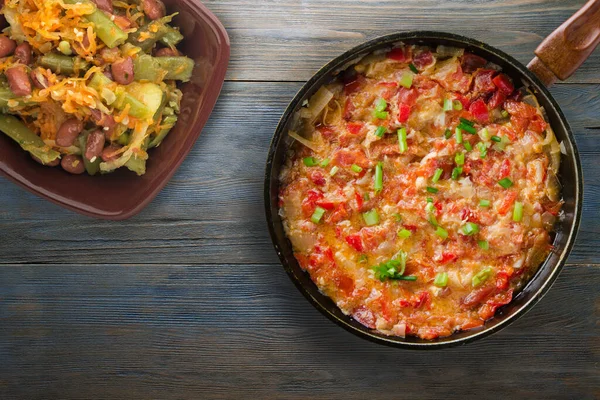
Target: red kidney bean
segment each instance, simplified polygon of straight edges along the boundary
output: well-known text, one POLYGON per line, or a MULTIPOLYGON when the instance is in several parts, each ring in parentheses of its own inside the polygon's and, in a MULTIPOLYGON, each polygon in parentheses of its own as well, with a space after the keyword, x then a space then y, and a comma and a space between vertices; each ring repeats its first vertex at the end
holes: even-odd
POLYGON ((80 156, 69 154, 71 155, 66 155, 62 157, 61 163, 61 167, 66 171, 73 174, 81 174, 85 171, 85 167, 83 161, 80 156))
POLYGON ((170 49, 172 48, 164 47, 166 48, 162 48, 155 51, 155 56, 158 57, 164 57, 175 56, 179 56, 179 52, 175 49, 170 49))
POLYGON ((104 133, 100 130, 95 130, 88 135, 86 143, 85 151, 84 155, 87 160, 93 161, 96 157, 100 156, 104 148, 105 140, 104 133))
POLYGON ((147 17, 151 19, 151 20, 155 20, 164 17, 166 13, 165 5, 159 0, 143 0, 142 3, 143 10, 147 17))
POLYGON ((43 165, 51 167, 54 167, 60 164, 61 160, 62 159, 58 158, 48 163, 44 164, 41 159, 33 155, 30 156, 37 162, 43 165))
POLYGON ((65 147, 71 146, 79 135, 83 129, 83 123, 76 118, 72 118, 65 121, 60 127, 57 133, 55 141, 58 146, 65 147))
POLYGON ((112 81, 114 81, 114 78, 110 70, 111 69, 107 69, 103 71, 103 74, 112 81))
POLYGON ((110 140, 113 132, 116 125, 116 121, 114 119, 111 115, 105 114, 100 111, 96 109, 90 109, 92 118, 97 125, 103 127, 102 130, 107 140, 110 140))
POLYGON ((114 77, 114 81, 120 84, 125 85, 132 83, 134 79, 134 70, 133 61, 131 57, 127 57, 121 61, 116 62, 112 64, 111 69, 112 76, 114 77))
POLYGON ((27 65, 31 63, 32 57, 32 51, 31 47, 28 42, 23 42, 15 48, 14 52, 14 56, 17 61, 23 64, 27 65))
POLYGON ((36 70, 32 70, 30 73, 30 78, 34 86, 38 88, 39 89, 44 89, 48 87, 49 85, 48 79, 45 76, 41 75, 42 80, 41 83, 36 73, 36 70))
POLYGON ((5 57, 12 55, 15 50, 16 46, 17 46, 15 41, 5 36, 0 35, 0 58, 5 57))
POLYGON ((8 80, 10 89, 14 95, 18 96, 27 96, 31 94, 32 90, 31 83, 29 79, 29 75, 24 65, 17 65, 12 67, 5 71, 5 74, 8 80))
POLYGON ((113 11, 113 6, 111 0, 91 0, 96 4, 97 8, 112 14, 114 10, 113 11))
POLYGON ((115 144, 111 144, 103 149, 101 156, 102 160, 106 162, 114 160, 118 158, 120 154, 117 154, 117 151, 121 149, 122 146, 117 145, 115 144))

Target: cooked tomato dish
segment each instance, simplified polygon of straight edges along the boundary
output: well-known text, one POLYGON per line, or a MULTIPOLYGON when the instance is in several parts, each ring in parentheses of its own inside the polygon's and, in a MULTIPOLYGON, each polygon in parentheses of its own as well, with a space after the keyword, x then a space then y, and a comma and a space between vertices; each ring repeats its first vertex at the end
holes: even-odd
POLYGON ((544 110, 526 87, 519 87, 498 66, 462 49, 439 46, 435 48, 401 44, 388 51, 371 54, 339 74, 332 82, 321 87, 296 113, 289 136, 290 144, 280 176, 279 212, 298 263, 322 292, 362 325, 387 335, 414 336, 428 340, 481 326, 516 295, 552 250, 553 224, 560 215, 562 203, 557 175, 562 150, 546 120, 544 110))

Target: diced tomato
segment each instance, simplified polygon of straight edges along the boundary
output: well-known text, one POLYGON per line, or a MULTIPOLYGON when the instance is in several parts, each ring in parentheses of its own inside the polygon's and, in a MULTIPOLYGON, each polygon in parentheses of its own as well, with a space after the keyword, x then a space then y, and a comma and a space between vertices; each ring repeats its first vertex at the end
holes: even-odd
POLYGON ((506 75, 502 73, 501 73, 494 77, 492 81, 499 90, 501 92, 508 96, 509 95, 514 91, 514 86, 510 78, 506 75))
POLYGON ((354 289, 354 283, 353 279, 346 275, 341 273, 337 273, 334 278, 334 282, 337 288, 341 290, 346 296, 350 296, 353 293, 354 289))
POLYGON ((418 228, 416 225, 408 224, 403 224, 403 227, 408 230, 414 233, 415 232, 419 229, 418 228))
POLYGON ((319 131, 322 137, 328 140, 332 138, 335 134, 335 132, 333 128, 329 126, 322 125, 318 127, 318 131, 319 131))
POLYGON ((474 84, 473 91, 476 93, 486 93, 494 91, 497 88, 493 82, 492 78, 496 71, 492 70, 479 70, 476 74, 474 80, 474 84))
POLYGON ((466 96, 458 93, 456 95, 456 99, 460 101, 462 105, 464 110, 468 109, 471 103, 470 99, 466 96))
POLYGON ((431 296, 429 292, 427 291, 423 291, 419 293, 417 298, 415 302, 414 303, 414 308, 418 308, 423 306, 427 308, 430 308, 431 302, 431 296))
POLYGON ((316 203, 317 205, 326 210, 330 211, 334 209, 335 207, 335 203, 330 201, 322 200, 317 200, 316 203))
POLYGON ((502 290, 504 290, 508 288, 509 281, 509 277, 507 273, 503 272, 499 272, 496 276, 496 285, 497 289, 502 290))
POLYGON ((450 252, 443 252, 442 255, 442 259, 441 257, 440 263, 444 264, 456 261, 459 257, 455 254, 450 252))
POLYGON ((363 196, 360 193, 356 192, 355 193, 355 198, 357 205, 357 209, 360 210, 361 210, 364 202, 363 196))
POLYGON ((400 87, 398 91, 398 103, 400 104, 404 104, 410 106, 414 105, 416 102, 416 100, 419 96, 418 90, 415 88, 408 89, 404 87, 400 87))
POLYGON ((324 196, 322 192, 312 189, 307 192, 307 196, 303 199, 301 208, 302 206, 303 215, 308 218, 314 213, 316 206, 317 201, 322 200, 324 196))
MULTIPOLYGON (((348 209, 345 203, 340 203, 326 218, 326 222, 329 223, 336 223, 348 217, 349 213, 348 209)), ((336 231, 336 235, 339 237, 341 236, 341 232, 336 231)))
POLYGON ((485 123, 489 121, 489 112, 487 107, 485 103, 482 99, 478 99, 470 105, 469 110, 473 115, 477 121, 481 123, 485 123))
POLYGON ((349 132, 354 135, 358 135, 360 133, 364 126, 363 123, 357 122, 351 122, 347 123, 346 127, 349 132))
POLYGON ((511 126, 515 133, 521 135, 523 134, 529 125, 530 121, 528 118, 524 118, 518 115, 512 115, 511 118, 511 126))
POLYGON ((505 109, 512 115, 517 115, 524 118, 531 118, 537 115, 537 109, 530 105, 525 103, 512 100, 507 100, 504 105, 505 109))
POLYGON ((398 87, 398 83, 396 82, 390 81, 392 82, 378 82, 377 84, 380 86, 391 88, 395 88, 398 87))
POLYGON ((347 97, 344 107, 343 114, 343 119, 348 120, 352 119, 353 114, 355 110, 355 106, 351 99, 347 97))
POLYGON ((427 66, 433 63, 434 61, 432 53, 429 51, 423 51, 413 57, 413 63, 418 69, 422 69, 427 66))
POLYGON ((465 73, 471 73, 475 72, 479 68, 483 68, 487 64, 487 60, 481 57, 471 53, 465 52, 463 55, 461 65, 462 68, 465 73))
POLYGON ((309 263, 307 269, 311 272, 318 270, 324 267, 329 268, 335 265, 334 257, 332 250, 328 247, 324 247, 319 245, 315 245, 313 252, 309 255, 309 263))
POLYGON ((506 95, 501 91, 499 90, 495 92, 494 93, 488 102, 488 105, 489 109, 494 109, 499 107, 503 104, 506 99, 506 95))
POLYGON ((508 211, 512 209, 514 203, 517 197, 517 192, 515 191, 509 190, 511 191, 507 191, 500 205, 497 210, 500 215, 505 215, 508 211))
POLYGON ((405 123, 408 119, 410 115, 410 110, 411 110, 410 106, 409 106, 405 104, 399 104, 399 108, 398 121, 401 123, 405 123))
POLYGON ((511 141, 515 141, 517 137, 517 135, 514 130, 510 128, 507 126, 501 126, 499 130, 499 134, 502 135, 507 136, 511 141))
POLYGON ((344 93, 347 95, 351 94, 359 90, 365 81, 365 77, 363 75, 357 74, 354 80, 353 80, 349 82, 344 85, 344 93))
POLYGON ((361 305, 353 311, 352 316, 356 321, 369 328, 374 329, 375 325, 376 319, 372 311, 365 306, 361 305))
POLYGON ((482 319, 486 320, 492 317, 495 313, 497 309, 501 306, 508 304, 512 299, 513 289, 508 290, 508 291, 496 294, 495 296, 491 298, 481 307, 479 311, 479 315, 482 319))
POLYGON ((504 159, 501 165, 499 175, 499 180, 505 178, 509 176, 511 171, 511 164, 509 159, 504 159))
POLYGON ((356 164, 364 168, 368 167, 369 161, 366 157, 363 151, 359 149, 344 149, 344 148, 336 151, 333 156, 332 159, 335 165, 345 166, 346 167, 356 164))
POLYGON ((545 130, 547 126, 547 124, 540 115, 535 115, 531 120, 528 126, 528 129, 540 134, 542 134, 545 130))
POLYGON ((345 241, 353 248, 358 252, 363 252, 364 248, 361 236, 357 234, 353 234, 345 237, 345 241))
POLYGON ((326 180, 322 173, 319 171, 314 171, 310 173, 310 178, 314 184, 318 186, 322 186, 326 184, 326 180))
POLYGON ((397 61, 402 62, 406 62, 408 58, 408 49, 404 47, 393 48, 390 52, 387 53, 387 58, 397 61))

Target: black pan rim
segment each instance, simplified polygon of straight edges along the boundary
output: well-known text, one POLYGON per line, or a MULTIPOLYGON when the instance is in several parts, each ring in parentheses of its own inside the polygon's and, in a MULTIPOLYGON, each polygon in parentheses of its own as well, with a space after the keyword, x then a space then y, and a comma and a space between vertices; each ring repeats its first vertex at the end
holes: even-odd
MULTIPOLYGON (((547 292, 555 281, 565 264, 574 244, 580 223, 583 203, 583 177, 581 163, 575 139, 567 120, 559 106, 543 83, 521 63, 506 53, 479 40, 455 34, 438 31, 410 31, 389 34, 378 37, 354 47, 331 60, 311 77, 302 87, 290 102, 280 119, 270 144, 265 171, 264 200, 266 219, 271 239, 284 269, 297 288, 312 305, 331 320, 353 334, 373 342, 399 348, 416 349, 438 349, 463 345, 490 335, 504 328, 529 311, 547 292), (347 64, 361 54, 386 45, 405 40, 450 40, 463 47, 477 47, 502 59, 523 75, 529 79, 551 104, 563 125, 566 139, 572 152, 576 181, 574 185, 576 191, 575 198, 573 221, 567 236, 566 244, 554 266, 549 266, 552 271, 528 301, 512 314, 506 317, 493 326, 470 330, 465 337, 453 338, 456 334, 431 341, 410 342, 400 337, 381 335, 357 328, 331 312, 313 296, 309 292, 299 280, 282 251, 275 232, 275 222, 272 215, 271 192, 271 173, 277 148, 285 133, 284 129, 291 115, 316 81, 347 64)), ((547 259, 539 269, 546 267, 547 259)))

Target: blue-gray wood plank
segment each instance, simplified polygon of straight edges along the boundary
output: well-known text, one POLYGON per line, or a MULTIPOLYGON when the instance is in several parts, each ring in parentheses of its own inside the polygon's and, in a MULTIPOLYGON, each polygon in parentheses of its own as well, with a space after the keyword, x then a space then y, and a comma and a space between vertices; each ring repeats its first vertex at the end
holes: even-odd
POLYGON ((302 83, 330 58, 367 39, 398 30, 424 29, 448 31, 479 38, 527 62, 539 41, 586 2, 557 0, 420 0, 384 1, 206 0, 207 4, 224 23, 232 39, 231 65, 220 101, 198 142, 169 185, 139 216, 123 222, 98 221, 65 211, 34 196, 0 178, 0 399, 25 398, 194 398, 198 399, 283 398, 298 399, 497 398, 600 399, 600 212, 600 51, 596 52, 567 83, 550 89, 570 120, 581 151, 586 187, 582 227, 569 263, 548 295, 528 314, 498 334, 464 347, 431 352, 406 351, 376 345, 351 335, 321 316, 298 292, 280 267, 266 230, 262 200, 263 169, 270 137, 282 112, 302 83))

